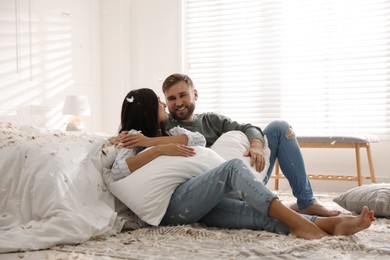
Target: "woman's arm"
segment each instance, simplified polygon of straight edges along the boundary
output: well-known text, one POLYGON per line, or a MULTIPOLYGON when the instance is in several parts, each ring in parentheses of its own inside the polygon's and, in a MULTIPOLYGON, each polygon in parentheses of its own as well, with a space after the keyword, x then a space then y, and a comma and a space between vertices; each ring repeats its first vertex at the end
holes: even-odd
POLYGON ((171 144, 163 144, 152 147, 148 149, 143 152, 139 153, 134 156, 130 157, 125 160, 130 172, 133 172, 140 168, 154 159, 162 155, 190 157, 195 155, 195 149, 186 145, 170 143, 171 144))
POLYGON ((172 143, 168 144, 159 145, 155 146, 140 152, 140 148, 131 149, 123 148, 120 150, 115 160, 111 169, 111 175, 113 180, 118 180, 124 178, 151 161, 161 155, 176 156, 182 156, 187 157, 195 155, 195 149, 185 145, 172 143))
POLYGON ((120 146, 130 149, 139 146, 144 147, 148 147, 165 144, 174 143, 186 145, 188 144, 188 139, 187 135, 184 134, 175 136, 170 136, 152 137, 154 138, 147 137, 142 134, 126 134, 122 133, 118 135, 119 143, 120 146))
POLYGON ((176 127, 168 131, 169 136, 153 137, 154 138, 147 137, 139 133, 130 133, 125 132, 119 134, 117 138, 119 141, 119 145, 126 148, 130 149, 138 146, 145 147, 149 147, 158 145, 174 143, 192 146, 206 146, 206 141, 203 135, 197 132, 192 132, 186 129, 180 127, 176 127))

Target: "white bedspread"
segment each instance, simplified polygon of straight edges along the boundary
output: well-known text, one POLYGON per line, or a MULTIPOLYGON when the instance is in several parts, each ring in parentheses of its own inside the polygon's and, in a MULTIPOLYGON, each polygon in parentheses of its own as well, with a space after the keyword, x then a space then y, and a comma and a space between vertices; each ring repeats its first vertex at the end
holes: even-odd
POLYGON ((105 139, 82 134, 71 134, 59 131, 51 131, 28 127, 18 128, 8 123, 0 123, 0 252, 41 249, 48 248, 58 244, 69 243, 73 244, 83 242, 94 236, 99 235, 112 230, 116 217, 114 209, 114 197, 106 188, 101 177, 103 168, 110 167, 116 154, 113 146, 102 149, 105 139))

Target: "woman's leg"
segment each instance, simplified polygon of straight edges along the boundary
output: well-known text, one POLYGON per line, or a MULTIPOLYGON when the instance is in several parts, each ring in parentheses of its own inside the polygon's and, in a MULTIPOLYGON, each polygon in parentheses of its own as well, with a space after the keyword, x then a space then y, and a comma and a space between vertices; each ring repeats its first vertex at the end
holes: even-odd
POLYGON ((290 233, 289 227, 281 222, 275 219, 271 218, 266 214, 261 213, 257 210, 250 206, 244 201, 228 198, 223 198, 213 209, 202 218, 198 221, 208 226, 225 228, 234 229, 241 229, 264 230, 275 233, 286 234, 290 233))
POLYGON ((246 166, 242 160, 238 159, 234 159, 224 163, 217 167, 201 175, 188 180, 177 187, 171 198, 167 211, 162 221, 162 224, 180 224, 193 223, 198 221, 214 208, 230 191, 236 191, 242 194, 248 204, 252 205, 255 209, 264 214, 267 214, 269 205, 276 196, 266 188, 246 166))
MULTIPOLYGON (((279 213, 274 210, 269 211, 269 206, 277 200, 275 195, 266 188, 246 166, 242 160, 235 159, 229 161, 210 171, 187 181, 179 186, 173 194, 166 213, 161 223, 163 225, 176 225, 193 223, 199 221, 211 226, 230 228, 245 228, 261 230, 287 234, 290 232, 289 227, 277 220, 279 213), (233 190, 238 191, 243 195, 244 201, 226 198, 226 195, 233 190)), ((280 212, 287 215, 291 213, 300 220, 313 224, 300 215, 286 207, 279 202, 281 206, 288 210, 288 212, 280 212)), ((315 217, 306 216, 309 220, 314 221, 315 217)))
POLYGON ((216 226, 228 228, 250 228, 282 233, 291 233, 301 238, 312 239, 320 238, 327 235, 332 229, 334 234, 341 234, 342 228, 345 234, 354 233, 368 227, 372 220, 367 220, 367 214, 363 215, 362 220, 346 219, 338 222, 331 218, 323 218, 317 221, 316 217, 299 214, 282 204, 275 195, 268 190, 253 174, 245 165, 243 161, 238 159, 233 159, 204 174, 187 181, 178 187, 172 196, 170 204, 162 221, 161 225, 176 225, 193 223, 200 221, 206 224, 216 226), (240 191, 246 202, 225 198, 225 194, 233 190, 240 191), (352 226, 359 225, 358 229, 352 226))
POLYGON ((375 219, 374 212, 365 207, 359 216, 314 217, 307 215, 302 215, 286 207, 276 198, 271 203, 269 209, 269 215, 275 217, 268 220, 269 217, 256 211, 244 202, 232 199, 224 199, 202 219, 199 221, 211 226, 230 228, 240 228, 255 229, 259 230, 258 220, 261 219, 261 229, 276 233, 289 234, 302 238, 309 239, 318 239, 330 235, 351 235, 368 228, 375 219))

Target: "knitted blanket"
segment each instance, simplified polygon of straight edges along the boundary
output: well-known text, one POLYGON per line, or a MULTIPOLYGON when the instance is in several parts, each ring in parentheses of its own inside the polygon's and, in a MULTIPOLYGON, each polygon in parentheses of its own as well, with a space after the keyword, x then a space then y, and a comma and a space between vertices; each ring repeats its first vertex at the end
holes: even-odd
MULTIPOLYGON (((317 240, 307 240, 289 236, 276 234, 264 231, 242 230, 233 230, 205 227, 198 224, 173 227, 151 227, 120 233, 116 235, 96 237, 82 244, 76 245, 67 245, 55 247, 48 251, 39 252, 48 259, 60 259, 57 257, 74 257, 72 259, 181 259, 298 259, 386 259, 390 257, 390 219, 384 218, 378 218, 370 228, 352 236, 346 237, 327 237, 317 240)), ((342 214, 350 214, 332 201, 333 194, 316 195, 320 202, 327 206, 342 210, 342 214)), ((287 201, 292 200, 291 195, 281 194, 280 199, 287 201)), ((34 252, 24 252, 18 257, 27 256, 34 252)))

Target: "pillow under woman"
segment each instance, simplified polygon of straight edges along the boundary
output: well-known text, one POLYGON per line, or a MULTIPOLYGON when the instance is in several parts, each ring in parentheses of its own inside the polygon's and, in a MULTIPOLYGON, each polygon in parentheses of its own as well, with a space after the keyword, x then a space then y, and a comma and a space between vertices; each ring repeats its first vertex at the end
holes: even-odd
MULTIPOLYGON (((167 206, 160 209, 163 218, 157 223, 148 223, 154 225, 181 225, 199 222, 209 226, 226 228, 264 230, 277 233, 290 234, 307 239, 317 239, 329 235, 351 235, 369 227, 375 219, 373 211, 365 207, 359 216, 319 217, 299 214, 281 203, 277 197, 263 185, 245 165, 241 159, 232 159, 221 164, 181 183, 174 182, 174 175, 180 175, 180 170, 171 173, 171 179, 167 182, 178 183, 170 186, 170 193, 164 193, 166 198, 160 198, 168 201, 167 206), (233 191, 240 192, 243 196, 243 201, 230 198, 228 194, 233 191)), ((205 146, 205 139, 201 134, 188 131, 182 128, 175 128, 168 133, 164 132, 163 123, 168 117, 166 106, 151 89, 145 89, 131 90, 124 98, 121 115, 121 127, 119 132, 126 131, 133 136, 133 145, 127 148, 121 148, 111 170, 111 179, 116 182, 124 178, 128 178, 139 169, 161 156, 188 157, 196 157, 196 146, 205 146)), ((149 187, 150 182, 141 182, 144 187, 136 187, 140 190, 156 189, 155 193, 159 192, 159 186, 149 187)), ((131 182, 127 189, 132 189, 131 182)))

